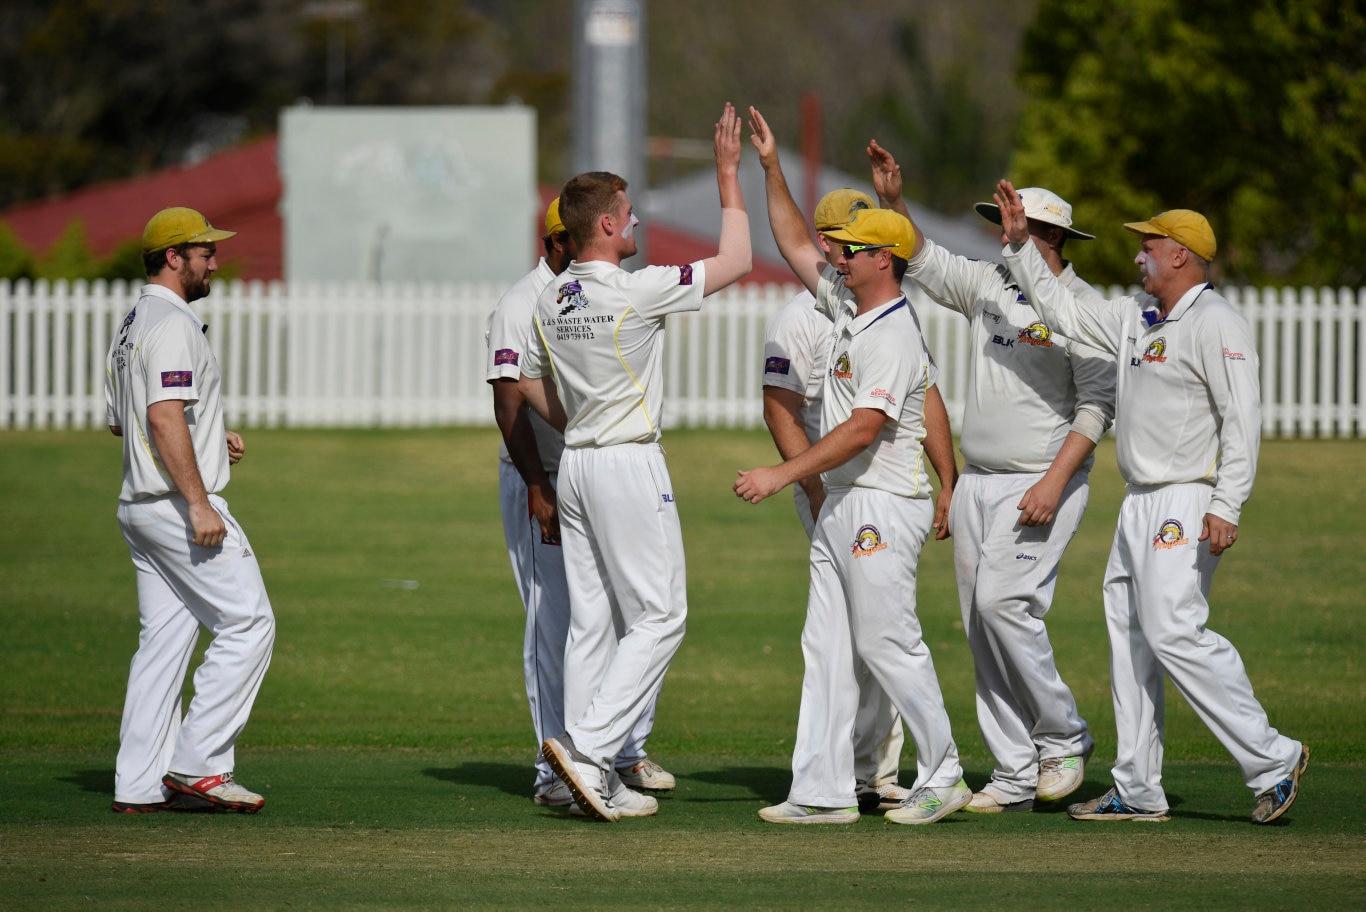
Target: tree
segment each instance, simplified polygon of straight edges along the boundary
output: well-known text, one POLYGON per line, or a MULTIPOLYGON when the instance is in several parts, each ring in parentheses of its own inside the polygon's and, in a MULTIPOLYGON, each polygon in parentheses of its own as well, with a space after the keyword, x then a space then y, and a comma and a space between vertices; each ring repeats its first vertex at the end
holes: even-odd
POLYGON ((1076 245, 1087 278, 1105 282, 1133 282, 1136 238, 1119 227, 1170 208, 1194 208, 1209 217, 1219 242, 1217 272, 1224 280, 1253 283, 1360 284, 1366 281, 1366 266, 1360 253, 1366 240, 1366 14, 1357 0, 1214 0, 1198 4, 1169 0, 1043 0, 1021 51, 1020 80, 1029 97, 1022 114, 1011 172, 1016 184, 1049 186, 1074 204, 1078 226, 1100 235, 1093 245, 1076 245))

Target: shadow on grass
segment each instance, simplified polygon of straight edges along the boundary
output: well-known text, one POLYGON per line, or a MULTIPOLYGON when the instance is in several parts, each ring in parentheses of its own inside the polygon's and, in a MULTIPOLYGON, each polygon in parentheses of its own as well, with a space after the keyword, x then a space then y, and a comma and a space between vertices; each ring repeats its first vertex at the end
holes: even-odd
POLYGON ((56 777, 57 781, 67 783, 75 786, 82 791, 110 795, 114 793, 115 777, 115 771, 111 768, 78 770, 73 771, 66 775, 56 777))
POLYGON ((423 770, 423 774, 437 780, 462 785, 469 785, 495 788, 507 794, 519 797, 530 797, 535 773, 531 765, 485 762, 471 762, 448 768, 428 768, 423 770))
POLYGON ((786 799, 791 780, 791 769, 776 767, 727 767, 719 770, 703 770, 684 775, 678 778, 746 790, 746 794, 738 796, 724 795, 708 798, 691 797, 689 800, 707 802, 750 801, 757 798, 776 803, 786 799))

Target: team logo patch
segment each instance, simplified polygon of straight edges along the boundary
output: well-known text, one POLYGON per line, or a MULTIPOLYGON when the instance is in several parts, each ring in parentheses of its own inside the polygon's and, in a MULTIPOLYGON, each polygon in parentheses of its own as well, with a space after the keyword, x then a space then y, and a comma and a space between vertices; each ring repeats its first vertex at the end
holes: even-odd
POLYGON ((1167 519, 1162 524, 1153 541, 1153 550, 1165 550, 1186 544, 1190 541, 1185 535, 1182 524, 1177 519, 1167 519))
POLYGON ((494 354, 494 365, 517 365, 519 362, 519 353, 511 349, 499 349, 494 354))
POLYGON ((789 374, 791 365, 790 359, 775 357, 769 357, 765 362, 764 373, 785 375, 789 374))
POLYGON ((679 284, 682 286, 691 286, 693 283, 693 269, 692 265, 684 265, 679 267, 680 271, 680 279, 679 284))
POLYGON ((587 307, 589 302, 584 294, 581 284, 577 281, 571 281, 559 287, 556 300, 557 304, 565 305, 559 312, 560 317, 587 307))
POLYGON ((1021 343, 1042 347, 1051 347, 1055 344, 1051 339, 1051 331, 1042 321, 1035 321, 1020 332, 1018 339, 1021 343))
POLYGON ((1148 345, 1142 358, 1142 361, 1150 363, 1165 363, 1166 359, 1165 353, 1167 346, 1165 336, 1155 340, 1148 345))
POLYGON ((831 373, 834 377, 842 379, 848 379, 852 378, 852 372, 851 365, 847 351, 838 356, 832 369, 831 373))
POLYGON ((858 531, 851 550, 853 555, 856 559, 868 556, 887 548, 887 544, 882 540, 879 532, 876 527, 871 524, 862 526, 858 531))
POLYGON ((161 384, 162 388, 187 388, 193 386, 193 372, 188 370, 181 370, 179 371, 165 371, 161 372, 161 384))

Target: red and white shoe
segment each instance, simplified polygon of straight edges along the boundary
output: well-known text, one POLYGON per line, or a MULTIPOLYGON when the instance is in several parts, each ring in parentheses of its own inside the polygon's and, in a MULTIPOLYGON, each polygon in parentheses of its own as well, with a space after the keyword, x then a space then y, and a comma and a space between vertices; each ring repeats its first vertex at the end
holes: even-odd
POLYGON ((265 798, 235 783, 232 772, 199 778, 170 771, 163 779, 163 785, 179 793, 199 798, 221 807, 242 812, 255 813, 265 804, 265 798))

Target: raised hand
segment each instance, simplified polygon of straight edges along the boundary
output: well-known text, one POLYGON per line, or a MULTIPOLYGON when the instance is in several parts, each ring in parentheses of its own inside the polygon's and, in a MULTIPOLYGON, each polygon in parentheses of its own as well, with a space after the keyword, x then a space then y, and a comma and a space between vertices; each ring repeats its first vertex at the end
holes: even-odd
POLYGON ((749 106, 749 125, 752 132, 751 141, 759 154, 761 164, 766 168, 776 164, 778 159, 776 140, 763 117, 755 107, 749 106))
POLYGON ((1003 178, 999 182, 993 197, 1000 211, 1003 234, 1003 242, 1015 245, 1022 245, 1029 240, 1028 223, 1022 200, 1010 181, 1003 178))
POLYGON ((872 180, 875 191, 883 203, 889 204, 901 198, 903 190, 903 185, 900 167, 890 153, 879 145, 873 138, 865 150, 872 169, 872 180))

